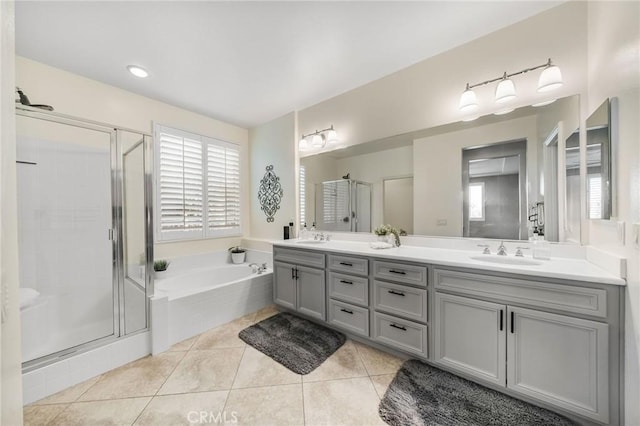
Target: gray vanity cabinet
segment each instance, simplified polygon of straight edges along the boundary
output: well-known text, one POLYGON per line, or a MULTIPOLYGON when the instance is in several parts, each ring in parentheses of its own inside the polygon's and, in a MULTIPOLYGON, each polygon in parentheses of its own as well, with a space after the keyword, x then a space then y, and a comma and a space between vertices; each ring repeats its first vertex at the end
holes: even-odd
POLYGON ((609 324, 577 317, 587 310, 594 317, 607 316, 607 293, 602 289, 569 285, 551 284, 543 282, 440 269, 435 269, 435 317, 434 362, 447 368, 506 388, 515 393, 526 396, 604 423, 609 422, 609 324), (548 307, 564 311, 566 314, 547 312, 548 307), (496 299, 493 301, 479 300, 478 297, 496 299), (513 291, 520 287, 521 292, 513 291))
POLYGON ((274 299, 275 303, 313 318, 325 321, 326 317, 325 296, 325 275, 324 266, 325 256, 321 253, 275 248, 274 253, 274 299))

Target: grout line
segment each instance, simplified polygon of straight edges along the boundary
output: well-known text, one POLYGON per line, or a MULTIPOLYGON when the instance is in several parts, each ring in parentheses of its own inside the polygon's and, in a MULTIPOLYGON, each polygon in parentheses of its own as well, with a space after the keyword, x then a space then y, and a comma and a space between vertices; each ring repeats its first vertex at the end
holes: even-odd
POLYGON ((68 410, 69 408, 73 403, 68 403, 66 407, 62 410, 47 423, 53 425, 57 424, 53 422, 56 420, 54 419, 56 419, 61 416, 64 412, 68 410))
POLYGON ((246 349, 247 345, 245 345, 243 349, 243 352, 237 367, 232 381, 226 397, 225 400, 223 407, 223 412, 225 412, 227 404, 229 400, 230 394, 233 389, 233 386, 237 377, 239 369, 242 363, 242 361, 246 352, 246 349))
POLYGON ((365 361, 358 347, 359 345, 359 343, 353 342, 353 344, 356 350, 356 352, 360 358, 361 361, 367 374, 367 376, 371 377, 371 374, 368 369, 365 361))
POLYGON ((302 406, 303 416, 302 421, 303 419, 303 425, 306 425, 306 415, 305 406, 304 387, 304 379, 303 381, 301 377, 301 384, 302 402, 302 406))

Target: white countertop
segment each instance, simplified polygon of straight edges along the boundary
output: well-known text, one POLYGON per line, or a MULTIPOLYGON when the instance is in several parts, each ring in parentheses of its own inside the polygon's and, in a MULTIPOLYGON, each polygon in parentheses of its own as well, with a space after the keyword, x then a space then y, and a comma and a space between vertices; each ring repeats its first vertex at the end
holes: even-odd
MULTIPOLYGON (((532 259, 531 255, 526 255, 525 259, 534 260, 542 264, 536 265, 518 265, 495 263, 472 259, 483 255, 481 251, 474 251, 412 246, 403 246, 395 248, 383 249, 372 249, 368 242, 357 242, 337 240, 320 243, 310 243, 303 240, 284 240, 272 243, 276 246, 310 250, 324 251, 354 255, 368 256, 387 259, 426 263, 444 266, 477 269, 487 271, 510 273, 535 277, 543 277, 626 286, 625 280, 618 277, 583 259, 563 258, 553 258, 549 260, 532 259)), ((513 253, 509 253, 509 257, 513 257, 513 253)))

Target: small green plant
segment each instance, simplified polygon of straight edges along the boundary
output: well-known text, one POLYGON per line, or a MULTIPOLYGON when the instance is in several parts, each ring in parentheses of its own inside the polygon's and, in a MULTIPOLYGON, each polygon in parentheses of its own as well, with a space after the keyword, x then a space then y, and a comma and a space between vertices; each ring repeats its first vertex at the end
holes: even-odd
POLYGON ((407 235, 405 231, 401 229, 399 230, 393 227, 389 224, 384 225, 380 225, 373 230, 374 234, 378 236, 384 236, 392 234, 395 238, 395 246, 398 247, 401 245, 399 236, 403 235, 407 235))
POLYGON ((162 260, 158 260, 154 261, 154 271, 159 272, 166 271, 169 265, 169 263, 167 260, 161 259, 162 260))
POLYGON ((233 246, 228 249, 229 252, 234 253, 242 253, 246 252, 246 249, 242 248, 239 246, 233 246))

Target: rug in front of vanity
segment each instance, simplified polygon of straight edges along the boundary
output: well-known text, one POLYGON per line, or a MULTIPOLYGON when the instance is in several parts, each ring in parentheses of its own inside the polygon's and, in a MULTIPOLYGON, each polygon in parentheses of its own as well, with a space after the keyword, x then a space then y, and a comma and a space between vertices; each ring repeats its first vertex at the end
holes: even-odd
POLYGON ((577 424, 563 416, 514 398, 438 369, 417 360, 407 360, 393 380, 379 405, 379 414, 384 421, 393 426, 426 425, 456 426, 461 425, 488 425, 539 426, 543 425, 566 426, 577 424))
POLYGON ((239 333, 239 337, 245 342, 278 362, 297 374, 308 374, 320 365, 339 348, 343 345, 346 339, 345 335, 307 320, 288 313, 280 313, 246 328, 239 333))

